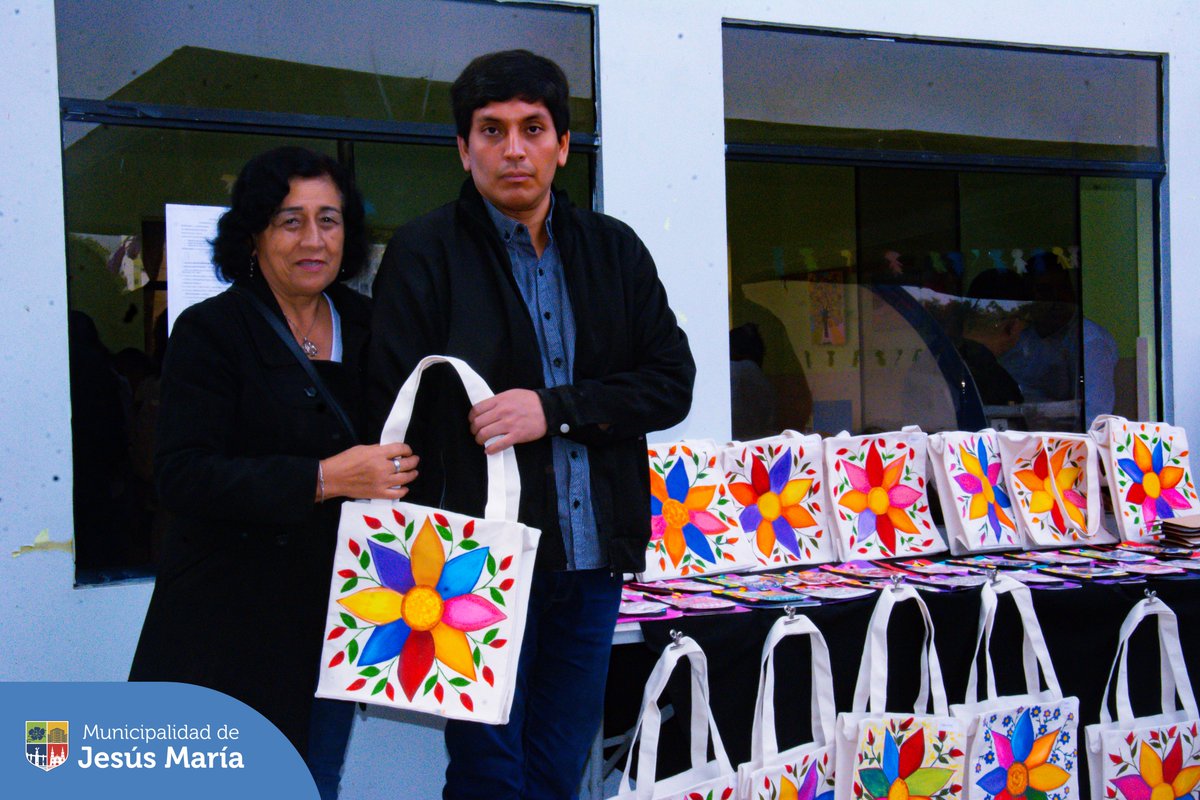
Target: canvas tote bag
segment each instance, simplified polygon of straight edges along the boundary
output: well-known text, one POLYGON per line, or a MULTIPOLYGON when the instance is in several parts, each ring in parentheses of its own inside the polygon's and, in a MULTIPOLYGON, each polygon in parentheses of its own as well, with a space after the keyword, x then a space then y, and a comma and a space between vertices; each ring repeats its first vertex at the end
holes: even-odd
POLYGON ((951 552, 955 555, 1003 550, 1020 549, 1024 540, 1011 498, 1011 493, 1003 474, 997 434, 990 428, 975 433, 963 432, 945 432, 930 435, 928 445, 931 466, 935 477, 951 552))
POLYGON ((672 644, 667 646, 652 671, 645 688, 641 713, 633 737, 618 793, 611 800, 729 800, 736 790, 737 777, 726 753, 710 709, 707 664, 703 651, 696 642, 688 637, 680 637, 672 644), (686 658, 689 665, 691 694, 690 742, 691 767, 680 774, 659 781, 656 775, 657 753, 661 727, 661 714, 658 704, 677 663, 686 658), (636 787, 631 789, 629 780, 635 742, 639 748, 636 787), (709 760, 707 755, 710 735, 715 759, 709 760))
POLYGON ((1001 576, 982 587, 979 631, 963 704, 951 706, 952 713, 967 725, 967 755, 964 797, 970 800, 991 800, 1006 791, 1015 798, 1026 787, 1051 800, 1074 800, 1078 795, 1078 697, 1064 698, 1034 609, 1029 588, 1010 577, 1001 576), (1022 655, 1026 692, 1019 695, 997 696, 990 646, 999 597, 1007 593, 1013 598, 1023 626, 1022 655), (978 699, 978 661, 982 649, 986 678, 986 697, 978 699), (1039 666, 1047 688, 1040 689, 1039 666))
POLYGON ((1099 722, 1086 727, 1091 795, 1094 800, 1153 800, 1191 797, 1200 782, 1200 716, 1182 652, 1177 617, 1163 601, 1151 596, 1135 605, 1121 626, 1116 657, 1112 666, 1101 705, 1099 722), (1148 617, 1157 617, 1158 625, 1161 681, 1161 713, 1135 718, 1129 699, 1128 666, 1129 639, 1136 627, 1148 617), (1108 697, 1116 675, 1115 695, 1117 714, 1114 721, 1108 697))
MULTIPOLYGON (((483 519, 401 501, 348 501, 342 506, 317 695, 494 724, 507 722, 512 702, 539 531, 517 522, 520 485, 515 454, 511 447, 487 457, 487 497, 483 519)), ((381 436, 383 443, 404 441, 422 373, 433 364, 448 364, 457 371, 472 405, 492 396, 486 384, 465 362, 452 357, 430 356, 421 361, 400 390, 381 436)))
POLYGON ((961 797, 964 765, 965 729, 961 721, 949 715, 941 670, 934 643, 934 628, 926 605, 912 586, 902 585, 882 589, 871 618, 851 711, 838 714, 836 726, 836 797, 840 800, 883 800, 896 796, 930 797, 939 800, 956 800, 961 797), (924 622, 919 692, 913 712, 887 711, 888 655, 888 623, 895 604, 907 601, 917 603, 924 622))
POLYGON ((831 562, 838 558, 835 533, 829 520, 822 438, 817 435, 804 435, 788 430, 779 435, 746 442, 733 442, 725 446, 721 453, 725 481, 735 504, 736 516, 757 561, 756 568, 771 569, 799 565, 831 562))
POLYGON ((807 617, 790 615, 776 621, 769 632, 763 650, 752 735, 751 760, 738 766, 738 800, 777 800, 781 797, 803 797, 809 800, 832 800, 834 791, 834 731, 835 713, 831 667, 828 647, 821 633, 807 617), (813 741, 780 752, 776 735, 774 690, 775 684, 774 654, 776 645, 788 636, 806 636, 810 639, 812 685, 810 707, 813 741))
POLYGON ((1157 540, 1156 521, 1197 513, 1200 503, 1190 470, 1187 436, 1184 428, 1156 422, 1133 422, 1119 416, 1103 415, 1094 419, 1090 432, 1099 449, 1099 459, 1104 471, 1112 500, 1119 534, 1123 541, 1134 542, 1157 540))

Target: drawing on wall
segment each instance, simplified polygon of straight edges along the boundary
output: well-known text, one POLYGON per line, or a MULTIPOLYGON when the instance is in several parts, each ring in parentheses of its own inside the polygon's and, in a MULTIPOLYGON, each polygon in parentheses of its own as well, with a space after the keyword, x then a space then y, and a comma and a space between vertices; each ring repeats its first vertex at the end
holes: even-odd
POLYGON ((846 283, 848 279, 848 271, 841 269, 833 269, 814 272, 808 276, 810 296, 812 343, 819 345, 844 345, 846 341, 846 283))

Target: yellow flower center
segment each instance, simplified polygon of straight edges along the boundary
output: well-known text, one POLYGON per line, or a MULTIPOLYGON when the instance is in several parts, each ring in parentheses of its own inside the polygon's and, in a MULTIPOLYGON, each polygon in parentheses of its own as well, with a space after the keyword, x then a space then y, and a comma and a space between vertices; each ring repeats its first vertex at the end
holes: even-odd
POLYGON ((1009 794, 1014 798, 1023 796, 1028 786, 1028 770, 1025 764, 1020 762, 1016 762, 1009 767, 1007 778, 1007 783, 1006 787, 1009 794))
POLYGON ((1153 788, 1150 796, 1150 800, 1176 800, 1174 789, 1171 783, 1163 783, 1153 788))
POLYGON ((772 522, 780 516, 781 512, 781 504, 778 495, 773 492, 767 492, 760 497, 757 502, 757 506, 761 514, 766 521, 772 522))
POLYGON ((663 502, 662 515, 668 526, 672 528, 681 528, 690 522, 690 518, 689 513, 682 503, 673 499, 669 499, 663 502))
POLYGON ((901 779, 897 779, 891 785, 888 791, 887 800, 909 800, 909 790, 905 781, 901 779))
POLYGON ((886 513, 890 506, 890 501, 886 490, 880 487, 876 487, 871 489, 868 494, 867 503, 868 508, 877 516, 886 513))
POLYGON ((443 614, 444 602, 436 590, 428 586, 416 586, 405 594, 402 609, 402 617, 409 627, 416 631, 428 631, 435 627, 441 620, 443 614))
POLYGON ((1143 479, 1142 485, 1147 496, 1153 499, 1159 498, 1161 492, 1161 483, 1158 475, 1154 473, 1146 473, 1143 479))

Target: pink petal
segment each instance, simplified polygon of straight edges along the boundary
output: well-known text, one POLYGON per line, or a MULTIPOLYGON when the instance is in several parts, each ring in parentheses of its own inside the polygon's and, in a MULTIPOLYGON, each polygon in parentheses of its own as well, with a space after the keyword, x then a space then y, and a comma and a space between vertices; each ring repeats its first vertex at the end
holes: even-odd
POLYGON ((1147 496, 1142 503, 1142 507, 1144 523, 1148 524, 1154 522, 1157 518, 1156 500, 1147 496))
POLYGON ((987 470, 987 476, 989 483, 995 486, 999 481, 1001 474, 1001 464, 998 462, 989 463, 987 470))
POLYGON ((492 625, 507 618, 490 600, 471 594, 463 594, 444 602, 442 621, 451 627, 463 631, 475 631, 492 625))
POLYGON ((888 490, 888 497, 892 507, 901 509, 906 508, 911 505, 921 497, 921 493, 915 489, 899 484, 888 490))
POLYGON ((963 473, 955 476, 955 480, 964 491, 970 494, 979 494, 982 490, 982 484, 979 478, 973 475, 963 473))
POLYGON ((1188 502, 1180 492, 1173 488, 1162 489, 1161 496, 1163 500, 1165 500, 1170 507, 1177 510, 1188 510, 1190 506, 1188 502))
POLYGON ((842 459, 841 463, 853 488, 864 493, 868 493, 872 487, 866 472, 863 468, 859 467, 842 459))
POLYGON ((708 511, 696 510, 689 511, 689 521, 704 533, 708 534, 719 533, 727 530, 729 526, 714 515, 708 511))
POLYGON ((1008 737, 993 730, 992 735, 994 748, 999 766, 1008 769, 1013 764, 1013 757, 1011 743, 1008 737))
POLYGON ((667 527, 667 523, 662 515, 656 515, 651 518, 651 540, 658 540, 662 538, 667 527))
POLYGON ((1063 498, 1080 509, 1086 509, 1087 503, 1086 499, 1077 491, 1073 489, 1069 489, 1063 492, 1063 498))
POLYGON ((1139 774, 1134 774, 1114 779, 1111 782, 1121 793, 1128 800, 1150 800, 1151 794, 1151 789, 1145 780, 1139 774))

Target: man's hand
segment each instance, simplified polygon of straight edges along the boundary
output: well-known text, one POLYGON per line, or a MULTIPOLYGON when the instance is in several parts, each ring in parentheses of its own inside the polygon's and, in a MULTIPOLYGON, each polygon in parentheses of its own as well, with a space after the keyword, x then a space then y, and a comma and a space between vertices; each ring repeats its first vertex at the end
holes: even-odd
POLYGON ((468 416, 471 432, 477 443, 485 446, 485 452, 490 455, 517 444, 536 440, 546 435, 547 426, 540 398, 535 391, 524 389, 510 389, 474 405, 468 416))

